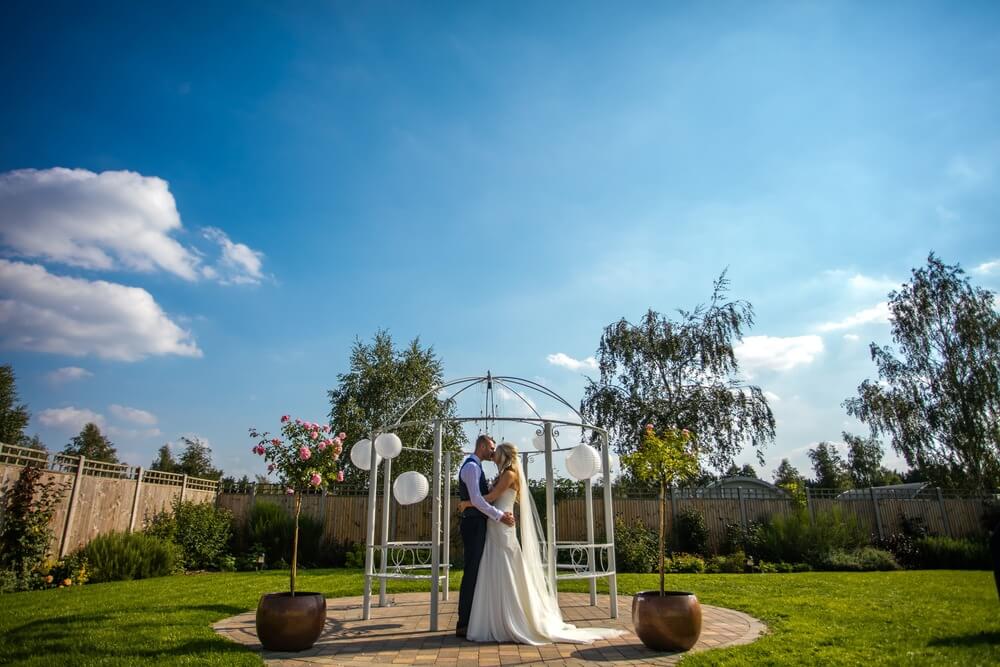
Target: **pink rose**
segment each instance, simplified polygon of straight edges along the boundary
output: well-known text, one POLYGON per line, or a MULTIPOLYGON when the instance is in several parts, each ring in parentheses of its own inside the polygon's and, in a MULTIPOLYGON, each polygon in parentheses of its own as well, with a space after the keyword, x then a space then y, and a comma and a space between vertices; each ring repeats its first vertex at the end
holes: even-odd
POLYGON ((294 489, 290 487, 288 487, 285 489, 285 493, 288 495, 293 495, 294 493, 294 489))
POLYGON ((330 432, 330 430, 331 430, 329 425, 324 424, 321 428, 324 433, 330 432))
POLYGON ((342 442, 347 439, 346 438, 346 433, 342 432, 340 432, 337 436, 338 439, 342 442))
POLYGON ((268 473, 272 473, 275 469, 275 463, 274 465, 273 463, 268 465, 268 473))
POLYGON ((319 432, 317 431, 312 431, 310 435, 310 437, 314 440, 318 439, 319 435, 319 432))
POLYGON ((300 418, 296 418, 295 421, 296 424, 302 424, 302 420, 300 418))
POLYGON ((281 445, 281 443, 280 439, 276 438, 275 438, 271 440, 271 444, 277 447, 281 445))
POLYGON ((332 440, 332 444, 338 446, 342 445, 343 439, 338 436, 332 440))
POLYGON ((339 470, 337 474, 337 481, 339 482, 343 482, 344 480, 344 474, 343 470, 339 470))
POLYGON ((654 429, 654 428, 653 424, 647 424, 645 428, 646 428, 647 431, 653 431, 654 429))
POLYGON ((333 450, 333 454, 335 458, 340 456, 340 455, 342 451, 342 446, 339 442, 334 446, 333 450))
POLYGON ((328 445, 328 441, 325 440, 320 442, 317 446, 318 450, 322 451, 326 449, 328 445))
POLYGON ((283 415, 280 420, 282 424, 283 423, 287 422, 290 420, 290 416, 288 415, 283 415))
POLYGON ((300 448, 299 453, 300 460, 305 461, 311 458, 312 452, 308 447, 304 446, 300 448))
POLYGON ((310 478, 310 484, 313 486, 319 486, 322 480, 320 475, 317 473, 313 473, 310 478))

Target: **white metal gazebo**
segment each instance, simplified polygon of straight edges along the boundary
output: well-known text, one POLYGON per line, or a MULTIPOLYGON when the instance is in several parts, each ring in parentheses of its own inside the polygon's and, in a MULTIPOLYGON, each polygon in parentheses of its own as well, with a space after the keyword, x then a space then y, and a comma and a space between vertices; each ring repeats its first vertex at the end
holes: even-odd
POLYGON ((440 384, 419 397, 390 423, 370 434, 368 468, 369 476, 363 607, 363 619, 370 619, 374 580, 379 580, 379 606, 387 606, 386 585, 389 580, 430 580, 430 631, 438 631, 438 599, 448 600, 448 578, 451 564, 449 503, 441 500, 451 498, 451 453, 442 451, 444 425, 451 423, 465 424, 485 421, 500 424, 510 422, 533 426, 535 452, 521 452, 523 473, 528 476, 529 460, 544 455, 545 475, 545 535, 541 547, 547 577, 554 591, 559 580, 589 579, 591 606, 597 605, 596 580, 607 578, 610 595, 610 618, 618 617, 609 449, 607 431, 585 421, 576 408, 553 391, 532 380, 488 374, 484 376, 461 378, 440 384), (422 452, 432 456, 432 478, 428 495, 431 500, 431 534, 426 541, 390 541, 389 536, 391 457, 382 458, 378 453, 379 438, 403 427, 432 428, 432 445, 430 449, 402 445, 403 450, 422 452), (555 455, 593 445, 598 449, 603 485, 605 542, 595 542, 592 476, 584 477, 587 539, 583 542, 558 542, 555 506, 553 460, 555 455), (422 401, 434 396, 439 400, 452 401, 472 387, 485 388, 487 397, 498 389, 504 390, 526 409, 524 416, 460 415, 445 420, 435 419, 407 420, 407 415, 422 401), (525 392, 544 397, 569 410, 573 417, 566 419, 543 418, 525 392), (560 428, 581 430, 581 444, 571 447, 559 445, 560 428), (376 507, 382 502, 380 541, 376 542, 376 507), (383 492, 380 499, 378 492, 378 471, 382 467, 383 492), (375 568, 375 552, 380 553, 378 572, 375 568), (442 469, 448 472, 442 481, 442 469))

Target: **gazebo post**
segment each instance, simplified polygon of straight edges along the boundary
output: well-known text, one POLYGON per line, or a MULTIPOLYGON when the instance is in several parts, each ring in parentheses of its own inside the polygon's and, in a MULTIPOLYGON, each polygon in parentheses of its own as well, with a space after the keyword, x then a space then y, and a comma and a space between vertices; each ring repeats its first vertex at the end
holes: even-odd
POLYGON ((553 471, 553 427, 551 422, 546 421, 543 425, 544 431, 546 478, 546 507, 547 539, 547 574, 553 595, 557 597, 556 565, 557 550, 556 545, 556 531, 553 471))
POLYGON ((432 501, 431 530, 432 534, 431 547, 431 586, 430 609, 430 632, 438 632, 438 602, 440 582, 440 557, 441 553, 440 534, 441 505, 440 501, 441 485, 442 424, 440 420, 434 420, 433 448, 432 501))
POLYGON ((593 545, 595 541, 592 480, 589 478, 585 480, 585 511, 588 547, 587 552, 589 579, 590 605, 595 607, 597 603, 596 592, 595 563, 595 554, 593 545))
POLYGON ((610 611, 610 618, 614 619, 618 618, 617 597, 617 579, 614 544, 614 520, 612 504, 612 496, 609 443, 607 433, 601 433, 600 439, 602 446, 601 450, 604 493, 604 515, 606 542, 613 546, 607 548, 608 560, 608 571, 611 572, 609 579, 610 611))
POLYGON ((386 607, 386 592, 387 580, 384 576, 387 572, 389 532, 389 520, 391 491, 390 487, 391 467, 392 459, 385 459, 383 466, 383 490, 381 523, 382 533, 381 541, 382 551, 380 562, 380 572, 382 576, 379 583, 379 607, 386 607))
POLYGON ((450 552, 451 504, 451 451, 443 453, 443 465, 444 489, 442 509, 443 531, 443 566, 446 584, 442 592, 442 599, 448 602, 450 595, 450 552))
POLYGON ((371 616, 371 602, 372 580, 374 573, 373 565, 375 526, 375 514, 377 499, 377 480, 378 474, 376 462, 377 453, 374 447, 375 436, 373 432, 370 438, 369 496, 367 510, 366 533, 365 578, 363 600, 363 620, 369 620, 371 616))

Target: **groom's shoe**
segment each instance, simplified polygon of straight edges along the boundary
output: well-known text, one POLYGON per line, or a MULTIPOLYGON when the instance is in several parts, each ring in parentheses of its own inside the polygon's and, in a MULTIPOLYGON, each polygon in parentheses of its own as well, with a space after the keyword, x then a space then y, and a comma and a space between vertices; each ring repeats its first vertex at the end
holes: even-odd
POLYGON ((465 627, 460 627, 456 628, 456 636, 458 637, 465 638, 467 633, 467 628, 465 627))

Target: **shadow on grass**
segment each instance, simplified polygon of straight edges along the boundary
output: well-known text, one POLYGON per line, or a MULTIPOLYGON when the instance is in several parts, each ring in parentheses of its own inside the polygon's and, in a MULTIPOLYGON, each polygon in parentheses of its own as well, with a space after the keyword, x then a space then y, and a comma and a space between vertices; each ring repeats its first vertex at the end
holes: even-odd
POLYGON ((981 632, 955 636, 932 639, 928 643, 929 646, 963 647, 973 647, 981 645, 1000 645, 1000 632, 996 631, 981 631, 981 632))
POLYGON ((116 613, 70 614, 47 617, 9 628, 4 634, 0 662, 16 662, 42 658, 55 664, 77 664, 81 658, 169 658, 182 656, 195 659, 226 655, 226 661, 236 661, 241 653, 254 663, 257 658, 244 647, 226 640, 212 631, 210 624, 215 619, 245 612, 245 608, 218 604, 134 608, 116 613))

